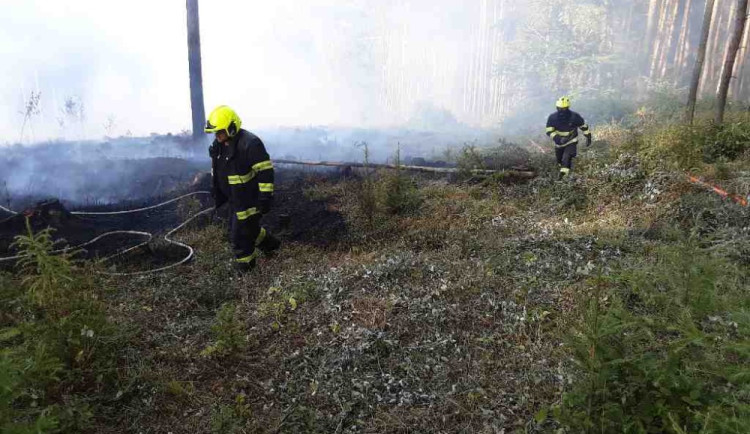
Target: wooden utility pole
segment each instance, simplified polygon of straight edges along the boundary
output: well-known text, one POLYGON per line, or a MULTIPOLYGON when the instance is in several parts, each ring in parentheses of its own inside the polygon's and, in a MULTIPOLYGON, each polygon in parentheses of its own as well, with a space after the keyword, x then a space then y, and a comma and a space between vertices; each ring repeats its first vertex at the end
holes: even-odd
POLYGON ((706 48, 709 36, 714 8, 715 0, 707 0, 702 29, 702 33, 690 88, 690 91, 687 104, 686 119, 688 123, 692 124, 694 116, 697 95, 706 54, 706 48))
POLYGON ((718 125, 723 122, 724 113, 727 100, 727 96, 737 54, 743 34, 747 17, 748 0, 738 0, 734 31, 731 37, 725 59, 718 92, 718 106, 715 120, 718 125))
POLYGON ((205 113, 203 93, 200 42, 199 13, 198 8, 198 0, 186 0, 187 16, 188 55, 192 118, 192 128, 193 138, 197 141, 204 138, 204 124, 206 119, 205 113))

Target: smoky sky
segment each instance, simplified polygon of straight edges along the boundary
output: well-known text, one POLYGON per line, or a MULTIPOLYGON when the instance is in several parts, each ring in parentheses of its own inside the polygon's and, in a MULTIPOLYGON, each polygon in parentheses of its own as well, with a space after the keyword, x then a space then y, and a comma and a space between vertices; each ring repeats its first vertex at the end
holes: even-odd
MULTIPOLYGON (((206 111, 221 103, 235 107, 249 127, 332 125, 337 126, 366 126, 395 125, 409 121, 416 108, 426 105, 453 113, 462 121, 471 123, 472 119, 462 119, 457 94, 470 19, 475 14, 460 1, 276 0, 272 2, 228 0, 200 0, 200 11, 204 88, 206 111), (392 98, 397 89, 401 99, 392 98)), ((185 0, 115 1, 87 0, 0 0, 0 58, 0 143, 19 142, 24 102, 33 90, 41 92, 40 113, 33 116, 25 129, 24 142, 53 138, 100 138, 106 133, 114 135, 178 132, 190 128, 185 0), (79 119, 63 114, 64 100, 72 98, 84 107, 79 119)))

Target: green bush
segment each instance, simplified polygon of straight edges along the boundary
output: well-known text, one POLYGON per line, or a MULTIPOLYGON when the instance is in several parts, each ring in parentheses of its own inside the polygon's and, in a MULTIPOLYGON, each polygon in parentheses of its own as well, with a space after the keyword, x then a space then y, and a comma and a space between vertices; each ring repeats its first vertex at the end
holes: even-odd
POLYGON ((360 213, 364 218, 369 226, 372 227, 374 223, 377 210, 377 200, 375 184, 369 166, 369 148, 367 143, 365 142, 357 145, 363 147, 364 159, 363 161, 365 166, 363 179, 355 185, 354 192, 357 207, 360 213))
MULTIPOLYGON (((395 170, 387 169, 375 176, 366 174, 364 179, 358 184, 355 190, 356 202, 360 212, 372 228, 375 223, 375 218, 379 211, 383 211, 389 214, 403 214, 415 211, 419 208, 422 200, 418 189, 412 178, 401 167, 400 150, 397 150, 394 160, 395 170)), ((367 164, 368 153, 365 146, 365 164, 367 164)))
POLYGON ((270 318, 273 320, 271 324, 272 329, 278 330, 284 327, 288 316, 304 303, 317 300, 320 295, 318 289, 313 281, 305 279, 296 279, 283 287, 271 287, 262 299, 258 304, 257 313, 260 318, 270 318))
POLYGON ((47 396, 43 393, 49 386, 59 381, 58 374, 62 367, 60 361, 52 355, 42 342, 32 345, 25 342, 21 343, 19 339, 11 339, 16 336, 13 329, 4 329, 0 338, 0 342, 5 348, 0 354, 0 432, 27 433, 41 433, 50 432, 60 425, 55 413, 57 407, 50 405, 40 407, 39 402, 47 401, 47 396))
POLYGON ((533 154, 526 149, 515 144, 501 141, 501 145, 499 147, 487 149, 482 152, 482 164, 486 169, 497 170, 510 169, 518 167, 529 167, 533 154))
POLYGON ((747 274, 728 260, 711 257, 691 245, 658 248, 652 264, 634 264, 612 275, 592 279, 580 322, 569 336, 571 354, 579 372, 571 389, 565 393, 560 407, 554 408, 555 417, 573 432, 672 432, 743 433, 750 422, 750 371, 746 368, 750 362, 750 301, 746 298, 747 274))
POLYGON ((475 144, 465 144, 462 148, 456 158, 456 164, 459 171, 459 178, 469 179, 472 175, 472 170, 477 169, 485 169, 485 159, 480 149, 475 144))
POLYGON ((52 238, 52 228, 47 228, 34 235, 32 231, 28 218, 26 224, 27 234, 16 236, 13 246, 18 248, 24 255, 18 263, 28 295, 36 304, 42 307, 48 306, 55 307, 61 299, 65 298, 73 280, 71 262, 71 254, 67 253, 56 255, 49 254, 54 250, 55 244, 52 238))
POLYGON ((750 148, 750 120, 738 117, 736 121, 716 125, 709 121, 698 121, 692 126, 676 123, 667 125, 661 124, 652 124, 641 130, 637 128, 626 129, 609 126, 603 129, 603 138, 623 147, 627 150, 638 154, 643 158, 645 165, 649 170, 693 170, 700 167, 704 163, 712 163, 736 160, 744 155, 750 148))
POLYGON ((711 125, 706 128, 705 136, 705 141, 703 147, 703 158, 705 162, 712 163, 723 160, 732 161, 743 155, 746 150, 750 149, 750 122, 738 122, 725 123, 719 126, 711 125))
POLYGON ((243 429, 252 415, 251 407, 246 402, 247 396, 243 393, 236 395, 234 405, 220 404, 213 409, 211 415, 211 432, 218 434, 225 434, 241 432, 247 432, 243 429))
POLYGON ((117 387, 116 350, 120 336, 107 320, 103 305, 99 301, 92 282, 88 277, 92 272, 77 269, 72 263, 69 254, 52 255, 53 244, 49 229, 34 235, 27 222, 27 234, 16 238, 16 244, 24 257, 19 263, 20 277, 3 276, 0 294, 0 309, 7 314, 0 328, 0 410, 0 432, 81 432, 90 427, 98 406, 103 405, 106 393, 117 387), (103 398, 91 396, 94 391, 103 398))
POLYGON ((654 127, 642 135, 640 139, 631 144, 631 150, 641 156, 645 167, 652 171, 657 170, 691 170, 701 166, 703 161, 702 156, 703 141, 702 128, 698 126, 689 126, 676 124, 676 125, 654 127))
POLYGON ((393 173, 387 175, 382 183, 384 209, 391 214, 403 214, 416 211, 421 203, 421 197, 418 189, 414 181, 407 176, 402 171, 398 170, 393 173))
POLYGON ((369 175, 360 181, 355 185, 353 190, 358 210, 360 214, 365 220, 369 226, 373 226, 378 209, 376 185, 372 178, 369 175))
POLYGON ((215 321, 211 328, 215 342, 203 350, 201 354, 205 356, 224 356, 233 354, 246 347, 246 327, 236 307, 233 303, 224 303, 217 313, 215 321))

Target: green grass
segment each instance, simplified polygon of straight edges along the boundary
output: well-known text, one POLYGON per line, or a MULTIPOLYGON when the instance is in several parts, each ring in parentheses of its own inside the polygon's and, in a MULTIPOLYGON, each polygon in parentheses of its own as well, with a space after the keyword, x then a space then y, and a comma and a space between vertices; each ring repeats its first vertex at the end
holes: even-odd
MULTIPOLYGON (((347 242, 323 246, 288 241, 274 258, 262 258, 254 272, 237 276, 229 266, 232 255, 220 223, 186 230, 178 237, 196 248, 196 260, 175 273, 163 273, 137 278, 89 279, 74 258, 52 255, 49 233, 25 234, 18 244, 34 255, 13 274, 0 274, 0 428, 10 432, 406 432, 420 429, 426 432, 740 432, 748 424, 750 304, 747 299, 749 252, 748 211, 684 181, 680 172, 687 167, 741 191, 748 162, 744 154, 712 163, 705 161, 706 138, 720 133, 652 123, 609 126, 592 148, 581 151, 573 181, 556 183, 554 156, 527 150, 516 160, 538 171, 536 179, 416 176, 405 171, 372 172, 361 179, 307 182, 305 194, 335 206, 347 223, 347 242)), ((510 160, 506 150, 467 149, 461 157, 466 168, 510 160)))

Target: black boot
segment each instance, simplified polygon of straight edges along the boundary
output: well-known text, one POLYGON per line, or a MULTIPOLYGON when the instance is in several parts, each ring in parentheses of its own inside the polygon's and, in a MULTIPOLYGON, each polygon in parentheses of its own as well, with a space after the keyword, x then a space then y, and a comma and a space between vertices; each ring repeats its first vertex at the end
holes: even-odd
POLYGON ((257 247, 267 255, 271 255, 274 252, 280 247, 281 243, 278 239, 271 235, 268 232, 262 242, 257 247))
POLYGON ((236 272, 241 273, 246 273, 252 271, 256 266, 256 259, 254 259, 249 262, 243 262, 233 261, 233 268, 236 272))

